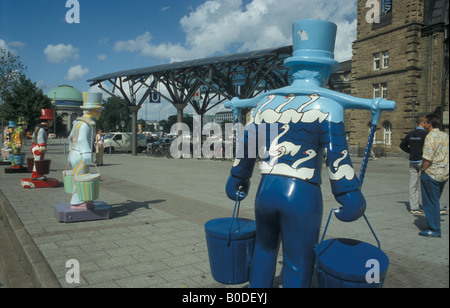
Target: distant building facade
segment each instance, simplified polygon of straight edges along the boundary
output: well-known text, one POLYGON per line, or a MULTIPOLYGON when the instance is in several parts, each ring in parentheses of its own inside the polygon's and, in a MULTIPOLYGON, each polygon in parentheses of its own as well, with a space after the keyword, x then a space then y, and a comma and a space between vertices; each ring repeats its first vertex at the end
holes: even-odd
POLYGON ((215 120, 216 123, 221 124, 224 122, 233 123, 234 123, 234 115, 232 111, 223 111, 225 112, 220 112, 216 113, 215 120))
MULTIPOLYGON (((375 141, 375 149, 386 154, 399 152, 399 145, 406 133, 416 126, 415 121, 418 115, 435 112, 441 116, 448 132, 449 91, 448 86, 448 14, 449 0, 379 0, 381 7, 380 23, 369 23, 366 18, 369 8, 366 7, 366 0, 358 0, 357 17, 357 38, 353 45, 352 69, 350 77, 351 95, 366 98, 382 97, 397 102, 397 109, 393 112, 385 112, 380 119, 375 141)), ((346 112, 346 130, 349 144, 355 150, 366 145, 369 133, 370 111, 351 110, 346 112)))
POLYGON ((331 90, 350 95, 351 93, 350 77, 352 68, 352 62, 353 61, 349 60, 348 61, 340 62, 338 71, 335 73, 331 74, 329 79, 328 86, 331 90))
POLYGON ((57 136, 65 137, 69 135, 72 128, 72 124, 75 119, 83 114, 82 108, 80 108, 83 104, 83 99, 82 94, 80 91, 69 85, 61 85, 49 91, 47 95, 52 101, 55 107, 56 117, 60 117, 62 120, 62 127, 64 127, 63 131, 56 131, 57 136))

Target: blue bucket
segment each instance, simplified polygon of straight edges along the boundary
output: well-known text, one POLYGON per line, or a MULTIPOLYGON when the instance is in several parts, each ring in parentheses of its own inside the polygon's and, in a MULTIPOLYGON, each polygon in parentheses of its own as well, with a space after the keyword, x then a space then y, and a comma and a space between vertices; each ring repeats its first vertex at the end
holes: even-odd
POLYGON ((352 239, 343 238, 331 239, 323 241, 333 209, 330 214, 321 242, 317 246, 315 250, 316 256, 316 265, 318 285, 319 288, 382 288, 386 276, 389 264, 389 259, 385 253, 380 249, 380 243, 368 221, 365 215, 363 216, 368 224, 378 244, 378 248, 368 243, 352 239))
POLYGON ((256 235, 256 224, 254 220, 235 217, 233 212, 233 217, 229 218, 219 218, 208 221, 205 225, 206 239, 210 264, 211 273, 214 279, 219 282, 225 284, 240 284, 249 281, 252 258, 256 235))

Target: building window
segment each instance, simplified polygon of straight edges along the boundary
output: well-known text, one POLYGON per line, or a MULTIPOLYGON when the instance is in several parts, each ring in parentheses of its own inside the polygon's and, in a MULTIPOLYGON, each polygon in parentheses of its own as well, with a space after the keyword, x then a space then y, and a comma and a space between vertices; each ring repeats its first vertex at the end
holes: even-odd
POLYGON ((387 99, 387 83, 382 83, 381 86, 381 92, 382 96, 381 96, 383 99, 387 99))
POLYGON ((388 90, 387 83, 376 83, 378 84, 373 84, 373 98, 377 98, 380 97, 384 99, 387 99, 387 94, 388 90))
POLYGON ((374 66, 374 70, 379 70, 380 68, 380 53, 375 53, 373 56, 374 61, 373 68, 374 66))
POLYGON ((383 122, 384 134, 384 141, 385 145, 391 145, 392 128, 392 124, 388 121, 387 120, 384 124, 383 122))
POLYGON ((380 96, 380 88, 379 84, 374 84, 373 87, 373 98, 381 97, 380 96))
POLYGON ((382 0, 381 7, 381 14, 383 15, 391 12, 392 10, 392 0, 382 0))
POLYGON ((392 15, 393 9, 392 0, 381 0, 380 6, 380 15, 379 22, 377 22, 373 23, 373 25, 372 29, 374 30, 383 27, 392 23, 392 15))
POLYGON ((389 68, 389 51, 384 51, 382 52, 380 54, 380 52, 373 54, 373 67, 375 71, 377 70, 389 68))
POLYGON ((384 51, 382 54, 383 58, 382 67, 384 69, 388 68, 389 64, 389 51, 384 51))

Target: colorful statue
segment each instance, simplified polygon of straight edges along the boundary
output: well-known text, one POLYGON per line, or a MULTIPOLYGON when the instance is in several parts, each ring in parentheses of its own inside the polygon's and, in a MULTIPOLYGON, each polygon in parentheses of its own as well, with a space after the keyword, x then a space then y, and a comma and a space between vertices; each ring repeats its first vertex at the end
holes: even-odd
POLYGON ((356 220, 363 215, 366 207, 366 201, 360 190, 360 183, 352 166, 346 141, 344 125, 344 108, 367 109, 378 115, 382 109, 395 108, 395 103, 383 101, 381 99, 369 100, 360 99, 325 89, 330 74, 337 71, 339 63, 334 58, 334 45, 337 26, 333 23, 321 20, 301 20, 293 24, 294 48, 293 56, 285 61, 293 78, 293 84, 247 100, 234 99, 226 105, 237 115, 241 108, 255 108, 251 121, 244 134, 244 157, 237 157, 226 185, 226 193, 231 200, 244 199, 248 193, 250 182, 256 160, 255 155, 251 155, 248 145, 255 144, 260 139, 259 134, 264 133, 267 156, 261 164, 262 177, 255 200, 256 238, 250 278, 250 287, 272 287, 280 239, 283 244, 283 268, 282 275, 284 287, 310 287, 315 259, 314 249, 317 244, 321 225, 323 206, 320 186, 322 162, 325 157, 332 190, 336 200, 343 207, 335 214, 339 220, 347 222, 356 220), (266 132, 260 129, 266 126, 266 132))
POLYGON ((2 156, 4 161, 10 163, 11 163, 13 159, 12 148, 12 143, 13 139, 14 131, 17 126, 16 122, 14 121, 9 121, 9 124, 4 133, 4 140, 2 152, 2 156))
POLYGON ((12 151, 11 168, 14 169, 23 169, 25 155, 26 154, 21 152, 23 146, 24 136, 24 127, 26 130, 26 123, 23 117, 20 117, 12 137, 12 151))
POLYGON ((32 137, 32 141, 31 152, 33 156, 32 178, 21 178, 21 186, 24 188, 41 188, 58 187, 59 181, 53 178, 47 178, 46 174, 49 174, 51 161, 45 158, 47 150, 48 130, 53 124, 54 118, 54 111, 51 109, 41 109, 40 123, 35 128, 32 137))
POLYGON ((112 215, 112 207, 108 204, 98 200, 100 188, 100 173, 91 174, 89 171, 92 160, 92 148, 96 122, 100 118, 101 112, 104 108, 101 105, 102 93, 83 93, 84 104, 81 108, 84 110, 83 115, 74 121, 72 130, 69 139, 70 152, 68 157, 68 161, 72 167, 72 170, 64 170, 63 174, 65 191, 72 196, 70 202, 54 204, 56 216, 59 222, 64 222, 68 223, 86 221, 105 219, 109 219, 112 215))
MULTIPOLYGON (((92 162, 92 146, 96 122, 100 117, 101 111, 105 108, 101 106, 102 93, 83 93, 84 97, 84 105, 81 107, 84 111, 83 116, 78 118, 74 121, 72 130, 69 139, 70 152, 68 158, 73 170, 73 177, 75 178, 89 174, 89 167, 92 162)), ((93 209, 94 205, 93 202, 81 201, 75 185, 73 185, 72 197, 70 203, 73 209, 93 209)))
POLYGON ((46 176, 37 172, 36 165, 36 161, 41 161, 45 159, 45 155, 47 151, 48 129, 50 127, 53 125, 54 117, 54 111, 51 109, 41 109, 41 118, 40 116, 41 123, 37 125, 33 133, 32 138, 32 143, 31 152, 34 158, 34 163, 32 175, 32 179, 37 180, 46 180, 46 176))

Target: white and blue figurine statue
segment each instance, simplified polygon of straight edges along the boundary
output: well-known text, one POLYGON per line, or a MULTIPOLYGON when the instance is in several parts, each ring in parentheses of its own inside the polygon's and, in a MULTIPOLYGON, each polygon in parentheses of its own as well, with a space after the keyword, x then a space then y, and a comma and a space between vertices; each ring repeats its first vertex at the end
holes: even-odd
POLYGON ((256 160, 255 155, 249 155, 248 145, 254 144, 259 139, 260 127, 266 124, 266 157, 261 165, 262 177, 255 200, 256 239, 250 277, 250 287, 272 287, 280 241, 282 241, 284 263, 282 273, 283 287, 310 287, 312 278, 315 258, 314 248, 317 244, 322 220, 323 204, 320 185, 322 161, 325 156, 332 190, 336 200, 342 207, 335 214, 338 219, 347 222, 356 220, 363 215, 366 207, 366 201, 360 190, 361 183, 355 173, 348 152, 344 126, 344 109, 366 109, 372 111, 372 123, 375 127, 382 110, 395 110, 395 102, 383 100, 379 98, 373 100, 357 98, 325 89, 330 74, 337 71, 339 64, 334 58, 334 46, 337 27, 334 23, 321 20, 301 20, 293 24, 293 56, 285 60, 285 66, 289 67, 293 80, 292 85, 263 94, 251 99, 242 100, 235 98, 226 104, 238 116, 240 108, 255 108, 251 121, 242 137, 245 148, 243 157, 237 157, 226 185, 226 191, 229 198, 233 200, 240 194, 240 199, 244 199, 248 193, 251 178, 256 160), (276 138, 269 138, 271 130, 277 130, 276 138))
MULTIPOLYGON (((70 154, 69 152, 68 160, 72 167, 74 181, 89 174, 89 168, 92 161, 92 150, 93 132, 95 129, 96 121, 100 118, 101 112, 104 108, 101 104, 102 97, 102 93, 83 93, 84 97, 84 104, 81 108, 83 109, 83 116, 78 118, 74 121, 72 130, 69 139, 70 154)), ((94 208, 93 200, 88 201, 80 199, 79 193, 74 183, 72 193, 72 197, 70 203, 73 209, 90 209, 94 208)))
POLYGON ((69 223, 96 220, 112 218, 112 207, 108 204, 102 201, 98 201, 100 189, 100 173, 91 174, 89 169, 92 162, 92 155, 93 133, 95 130, 96 121, 100 118, 101 112, 104 108, 101 104, 102 94, 93 92, 91 93, 83 93, 84 103, 82 107, 83 111, 83 115, 75 120, 69 138, 70 154, 69 152, 68 161, 72 167, 72 172, 63 171, 65 177, 70 178, 69 175, 71 173, 72 181, 64 179, 65 188, 66 192, 71 193, 71 199, 69 203, 59 203, 54 205, 57 219, 61 222, 69 223))

